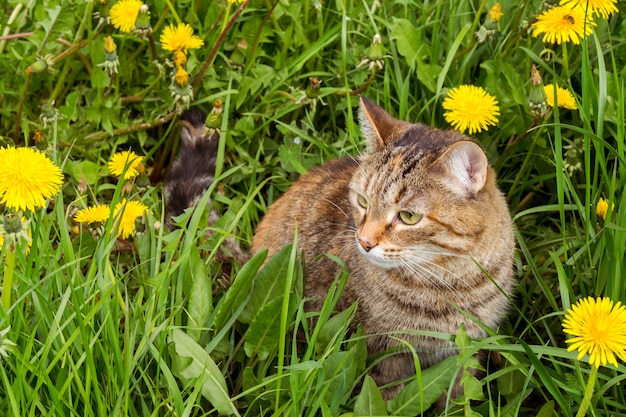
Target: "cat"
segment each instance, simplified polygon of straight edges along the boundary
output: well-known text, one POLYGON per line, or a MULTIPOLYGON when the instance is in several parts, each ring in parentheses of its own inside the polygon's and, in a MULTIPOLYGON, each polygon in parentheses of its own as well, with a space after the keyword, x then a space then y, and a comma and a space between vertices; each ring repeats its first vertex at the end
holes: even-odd
MULTIPOLYGON (((402 333, 408 330, 432 331, 455 334, 463 323, 470 337, 485 337, 485 331, 460 311, 464 311, 494 329, 506 314, 515 285, 513 265, 515 243, 512 223, 505 198, 496 185, 496 177, 482 148, 469 138, 455 131, 446 131, 398 120, 367 98, 361 97, 359 117, 362 134, 368 143, 367 151, 356 158, 348 156, 325 164, 300 177, 269 209, 258 226, 251 245, 250 254, 266 248, 270 257, 292 241, 297 227, 299 249, 308 263, 323 253, 335 255, 346 263, 350 274, 337 309, 342 310, 358 301, 355 322, 362 324, 368 336, 367 345, 370 356, 398 346, 398 341, 388 334, 406 338, 415 346, 422 368, 428 367, 458 352, 453 343, 445 340, 402 333)), ((306 307, 310 311, 319 310, 331 284, 342 267, 328 257, 322 256, 306 268, 305 295, 311 298, 306 307)), ((371 374, 379 387, 416 374, 411 353, 404 351, 384 359, 374 367, 371 374)), ((401 384, 383 390, 384 399, 392 398, 401 388, 401 384)), ((461 389, 457 380, 452 396, 460 395, 461 389)))
MULTIPOLYGON (((465 311, 491 328, 495 328, 507 312, 515 283, 513 276, 514 242, 513 226, 505 198, 496 185, 496 177, 482 148, 469 138, 455 131, 445 131, 397 120, 373 102, 363 96, 360 109, 361 132, 370 146, 359 158, 348 157, 330 162, 305 174, 280 198, 273 204, 258 226, 251 247, 252 253, 266 247, 270 256, 292 240, 297 226, 298 246, 307 262, 325 252, 345 260, 350 274, 338 308, 343 309, 358 301, 355 322, 362 324, 370 336, 367 341, 369 355, 376 354, 395 346, 399 343, 384 333, 408 330, 424 330, 455 334, 463 322, 470 337, 483 337, 487 333, 456 309, 465 311)), ((307 268, 305 294, 313 299, 308 308, 318 310, 341 266, 327 257, 322 257, 307 268)), ((379 386, 410 376, 416 372, 409 352, 395 355, 379 363, 373 370, 373 377, 379 386)), ((426 368, 457 352, 451 342, 422 336, 412 336, 422 368, 426 368)), ((388 399, 399 390, 399 386, 383 393, 388 399)))
MULTIPOLYGON (((165 216, 166 226, 171 230, 175 228, 174 218, 182 214, 187 208, 195 206, 214 182, 217 158, 217 153, 220 135, 218 129, 208 129, 205 124, 205 113, 198 109, 193 109, 186 112, 182 120, 180 151, 178 158, 174 160, 167 173, 164 183, 165 207, 165 216)), ((247 261, 247 254, 234 237, 227 237, 221 246, 215 258, 227 264, 234 262, 240 265, 247 261)), ((210 210, 208 224, 214 224, 219 218, 219 214, 214 210, 210 210)), ((209 231, 206 236, 210 236, 213 232, 209 231)))

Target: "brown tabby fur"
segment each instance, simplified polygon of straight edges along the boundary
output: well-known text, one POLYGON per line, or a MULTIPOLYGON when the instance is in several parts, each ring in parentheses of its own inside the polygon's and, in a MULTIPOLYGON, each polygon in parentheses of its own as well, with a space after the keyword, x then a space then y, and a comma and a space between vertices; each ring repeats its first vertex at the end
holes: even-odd
MULTIPOLYGON (((512 225, 505 199, 496 186, 496 176, 481 148, 467 137, 454 131, 444 131, 396 120, 373 102, 361 99, 361 128, 370 145, 368 152, 357 159, 346 158, 333 161, 304 175, 272 206, 259 225, 251 247, 252 253, 267 247, 270 256, 292 241, 296 227, 298 231, 298 246, 308 262, 323 253, 330 253, 344 260, 351 272, 338 308, 343 309, 358 301, 356 319, 372 337, 368 338, 369 354, 376 354, 399 344, 386 333, 392 332, 411 341, 416 347, 422 368, 428 367, 457 352, 452 343, 440 339, 403 334, 407 330, 424 330, 455 334, 463 322, 470 337, 483 337, 486 333, 457 309, 463 310, 491 328, 496 327, 509 307, 507 298, 514 290, 513 267, 514 238, 512 225), (405 224, 399 216, 400 210, 421 215, 421 220, 412 225, 405 224), (359 195, 367 200, 366 208, 359 200, 359 195)), ((340 268, 338 264, 323 256, 306 269, 306 296, 315 298, 307 307, 313 311, 319 308, 340 268)), ((382 361, 374 368, 373 377, 379 386, 414 374, 415 368, 410 353, 400 353, 382 361)), ((384 393, 388 399, 398 391, 397 387, 384 393)))

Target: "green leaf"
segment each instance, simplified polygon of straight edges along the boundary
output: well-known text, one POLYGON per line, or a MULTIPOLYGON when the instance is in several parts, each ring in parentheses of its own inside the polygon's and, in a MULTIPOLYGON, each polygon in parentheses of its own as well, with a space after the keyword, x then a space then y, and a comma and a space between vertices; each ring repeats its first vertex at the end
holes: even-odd
POLYGON ((428 368, 422 372, 423 391, 420 392, 418 381, 415 380, 406 385, 402 391, 394 398, 388 402, 388 410, 391 415, 417 415, 427 410, 444 392, 448 388, 456 369, 456 363, 457 355, 447 358, 439 363, 428 368))
POLYGON ((189 336, 180 329, 173 329, 169 337, 169 343, 172 344, 176 355, 184 359, 184 365, 175 366, 173 370, 175 375, 185 384, 201 384, 201 394, 218 410, 219 415, 239 415, 230 398, 227 391, 225 379, 220 370, 208 353, 189 336))
POLYGON ((254 318, 263 307, 274 299, 283 295, 290 260, 291 244, 284 247, 270 259, 257 275, 254 280, 253 287, 250 298, 246 306, 240 315, 239 320, 244 323, 251 323, 254 318))
POLYGON ((341 341, 344 337, 353 318, 357 305, 356 303, 345 310, 337 314, 328 320, 323 326, 316 341, 315 350, 317 355, 321 355, 327 350, 329 346, 333 346, 337 349, 339 348, 339 344, 334 342, 338 340, 341 341))
MULTIPOLYGON (((255 354, 262 360, 266 360, 270 353, 276 350, 278 346, 283 298, 278 297, 264 305, 250 324, 246 337, 244 347, 247 356, 252 358, 255 354)), ((295 300, 290 298, 290 310, 295 309, 295 300)))
POLYGON ((391 27, 391 39, 396 41, 398 52, 406 58, 406 62, 410 65, 411 69, 415 69, 418 62, 424 60, 428 55, 427 46, 423 41, 420 33, 409 20, 393 17, 391 27))
POLYGON ((555 402, 551 400, 544 404, 537 414, 536 417, 550 417, 554 415, 555 403, 555 402))
POLYGON ((196 248, 190 248, 190 269, 193 271, 191 275, 192 285, 189 296, 188 315, 188 329, 189 335, 197 341, 201 341, 202 333, 207 331, 209 325, 208 321, 211 314, 212 306, 212 290, 210 282, 205 266, 200 257, 196 248))
POLYGON ((363 416, 388 416, 387 412, 385 402, 379 389, 373 379, 368 374, 364 380, 363 385, 359 394, 356 399, 354 410, 354 417, 363 416))
POLYGON ((100 165, 87 160, 83 160, 77 161, 67 160, 64 169, 77 183, 84 179, 87 185, 95 185, 98 180, 102 179, 102 173, 103 169, 100 165))
POLYGON ((355 382, 356 376, 356 364, 354 358, 354 351, 349 351, 337 352, 330 355, 322 364, 325 372, 320 375, 325 375, 325 383, 329 385, 324 397, 325 401, 333 412, 333 415, 337 415, 341 404, 343 404, 350 393, 355 382))
POLYGON ((225 324, 235 311, 243 304, 250 293, 254 278, 260 268, 265 260, 267 255, 267 250, 256 253, 248 262, 242 266, 236 277, 225 294, 220 300, 216 308, 216 316, 214 322, 215 331, 218 332, 223 328, 225 324))

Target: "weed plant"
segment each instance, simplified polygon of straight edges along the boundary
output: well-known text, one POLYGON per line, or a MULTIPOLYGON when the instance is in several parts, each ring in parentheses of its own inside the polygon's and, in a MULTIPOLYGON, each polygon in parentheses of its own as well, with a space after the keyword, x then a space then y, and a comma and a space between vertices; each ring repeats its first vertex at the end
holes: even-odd
POLYGON ((148 0, 138 30, 121 31, 107 20, 115 2, 104 0, 7 0, 0 5, 0 146, 40 148, 65 174, 61 190, 42 208, 19 213, 3 208, 2 303, 0 310, 0 416, 133 416, 278 415, 301 416, 367 415, 570 416, 588 411, 597 416, 626 416, 625 364, 601 366, 591 380, 588 358, 568 350, 561 324, 565 313, 578 299, 590 296, 626 303, 624 260, 626 251, 625 128, 626 3, 590 0, 618 6, 610 16, 590 15, 584 23, 592 33, 554 44, 537 35, 537 17, 556 2, 534 0, 501 2, 502 16, 489 20, 494 1, 255 0, 238 2, 187 0, 148 0), (265 263, 265 253, 255 254, 246 264, 230 266, 219 261, 217 248, 230 236, 246 248, 265 210, 303 173, 336 157, 357 154, 365 147, 355 120, 360 94, 371 98, 399 118, 449 129, 441 104, 450 90, 460 85, 479 85, 498 100, 499 123, 473 135, 486 150, 510 205, 517 232, 516 272, 520 283, 508 320, 485 339, 469 341, 463 332, 433 336, 455 339, 462 352, 431 369, 417 371, 397 398, 384 402, 368 371, 380 357, 368 358, 363 331, 346 333, 358 305, 340 313, 333 310, 349 272, 339 275, 319 314, 303 310, 303 262, 292 245, 265 263), (221 131, 216 181, 198 206, 178 218, 179 228, 171 232, 165 226, 161 180, 178 150, 181 111, 194 106, 213 113, 212 124, 221 131), (117 231, 122 216, 111 210, 103 221, 89 225, 75 222, 76 211, 98 204, 115 206, 126 199, 141 202, 146 208, 125 240, 117 231), (487 374, 479 379, 464 377, 465 395, 443 411, 428 408, 462 371, 474 366, 471 355, 481 349, 489 354, 487 374), (188 23, 204 45, 186 50, 184 64, 163 47, 160 36, 169 24, 188 23), (128 180, 110 174, 106 166, 114 153, 130 149, 141 157, 147 172, 128 180), (572 93, 575 109, 547 105, 536 87, 556 85, 572 93), (215 224, 207 225, 207 201, 223 216, 215 224), (18 234, 6 223, 24 215, 18 234), (596 209, 601 198, 606 200, 605 213, 596 209))

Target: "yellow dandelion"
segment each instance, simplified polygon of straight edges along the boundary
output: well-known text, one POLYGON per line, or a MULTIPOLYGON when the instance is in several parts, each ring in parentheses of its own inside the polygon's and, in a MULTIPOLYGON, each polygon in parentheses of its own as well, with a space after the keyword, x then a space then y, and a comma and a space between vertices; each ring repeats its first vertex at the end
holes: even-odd
POLYGON ((139 156, 132 151, 122 151, 114 154, 108 164, 108 169, 111 174, 120 177, 128 165, 124 178, 126 180, 133 178, 143 171, 142 157, 139 156))
POLYGON ((183 51, 177 50, 173 52, 173 62, 176 68, 182 67, 187 61, 187 57, 185 53, 183 51))
POLYGON ((88 207, 77 212, 74 217, 74 221, 78 223, 85 223, 89 224, 96 223, 103 223, 107 221, 109 217, 110 213, 110 207, 107 205, 97 205, 88 207))
POLYGON ((469 85, 462 85, 451 90, 444 100, 442 105, 445 110, 444 117, 455 129, 463 133, 468 129, 470 134, 484 130, 487 130, 489 125, 496 125, 498 121, 499 111, 497 100, 481 87, 469 85))
POLYGON ((46 206, 46 199, 51 198, 59 192, 63 181, 63 175, 60 169, 43 153, 34 149, 6 147, 0 149, 0 197, 0 202, 15 210, 28 210, 32 211, 46 206))
POLYGON ((112 37, 108 36, 103 38, 105 51, 110 54, 116 51, 117 47, 112 37))
POLYGON ((170 51, 181 51, 186 53, 188 49, 196 49, 200 47, 204 44, 203 40, 193 34, 193 30, 189 24, 182 23, 177 26, 171 24, 164 29, 160 37, 160 40, 162 44, 162 49, 170 51))
POLYGON ((491 22, 496 22, 500 21, 502 16, 503 16, 502 9, 500 3, 496 3, 489 9, 488 13, 488 17, 491 22))
MULTIPOLYGON (((601 197, 598 201, 596 205, 596 212, 597 216, 602 218, 604 220, 606 217, 607 212, 609 211, 609 207, 608 200, 605 199, 601 197)), ((615 207, 614 203, 613 205, 612 203, 611 211, 613 211, 615 207)))
POLYGON ((565 341, 570 344, 567 351, 578 350, 578 361, 586 354, 590 355, 589 362, 597 368, 601 365, 611 364, 617 367, 616 356, 626 362, 626 307, 619 302, 614 303, 609 297, 599 298, 588 297, 576 303, 567 313, 563 322, 564 333, 575 336, 565 341))
POLYGON ((122 238, 125 239, 135 234, 135 225, 136 219, 144 214, 149 209, 145 205, 137 201, 128 201, 124 200, 115 206, 115 215, 116 223, 118 226, 117 230, 118 230, 122 238))
POLYGON ((541 34, 543 34, 542 42, 561 44, 565 42, 571 42, 575 44, 579 44, 581 38, 592 33, 592 27, 596 24, 586 16, 585 11, 582 7, 574 7, 558 6, 544 12, 537 17, 537 21, 533 25, 533 37, 537 37, 541 34))
POLYGON ((580 6, 583 8, 587 8, 591 14, 595 14, 600 16, 606 20, 611 14, 618 12, 618 8, 616 6, 617 0, 561 0, 560 4, 564 6, 568 6, 573 7, 580 6))
POLYGON ((179 87, 184 87, 188 85, 189 78, 189 74, 181 67, 178 67, 176 72, 174 76, 174 80, 179 87))
MULTIPOLYGON (((556 86, 556 95, 558 107, 573 110, 577 109, 575 98, 569 90, 556 86)), ((554 97, 555 84, 551 84, 544 86, 544 90, 546 95, 546 102, 550 107, 554 107, 555 100, 554 97)))
POLYGON ((144 4, 139 0, 121 0, 111 7, 110 12, 111 23, 112 23, 114 27, 125 33, 130 33, 134 31, 136 22, 140 9, 144 4))

